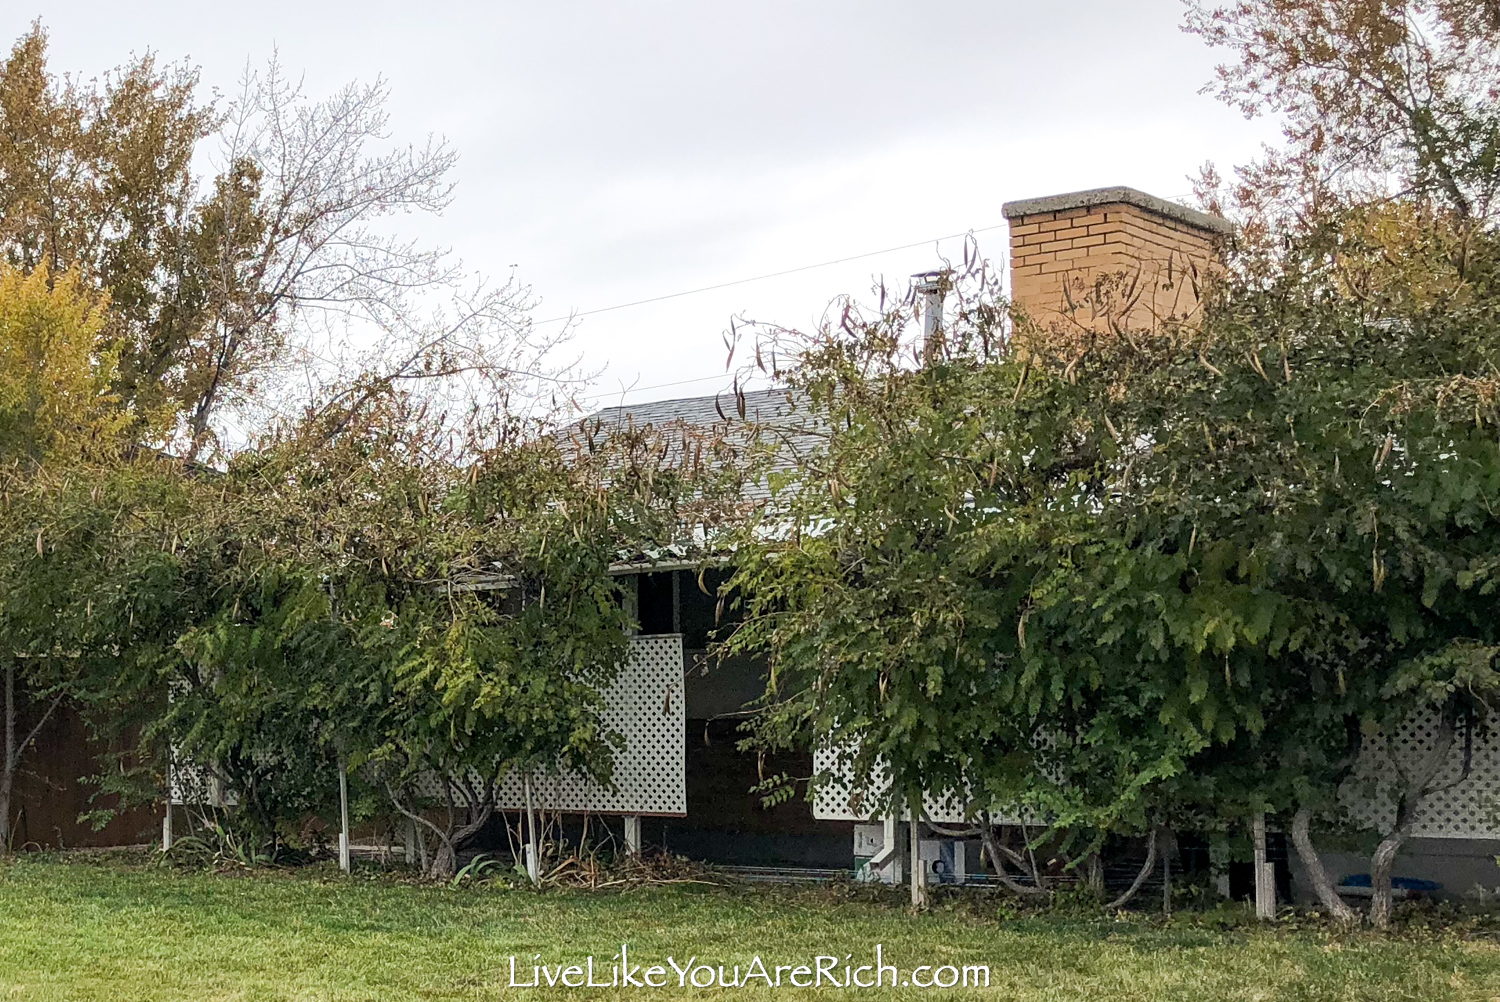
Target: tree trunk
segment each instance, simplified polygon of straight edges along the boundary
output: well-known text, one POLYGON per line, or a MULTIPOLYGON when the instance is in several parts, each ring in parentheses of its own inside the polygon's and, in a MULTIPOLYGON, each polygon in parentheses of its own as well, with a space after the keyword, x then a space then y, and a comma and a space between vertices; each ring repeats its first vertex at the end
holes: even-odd
POLYGON ((1008 889, 1023 896, 1044 896, 1049 892, 1036 881, 1036 875, 1032 873, 1033 885, 1023 885, 1016 881, 1005 871, 1002 852, 994 836, 993 828, 986 819, 980 830, 982 843, 985 852, 995 869, 996 876, 1000 883, 1008 889))
POLYGON ((1157 831, 1153 828, 1148 836, 1147 857, 1136 877, 1128 889, 1118 897, 1104 906, 1106 910, 1113 911, 1124 907, 1137 894, 1149 875, 1155 869, 1157 853, 1157 831))
POLYGON ((443 881, 451 880, 456 872, 456 850, 453 842, 445 835, 439 834, 437 851, 434 855, 428 875, 431 879, 443 881))
POLYGON ((1404 839, 1404 834, 1399 828, 1382 839, 1372 856, 1371 865, 1371 879, 1372 895, 1369 915, 1372 925, 1379 929, 1385 929, 1389 926, 1393 911, 1392 872, 1394 864, 1404 839))
POLYGON ((1314 890, 1322 906, 1337 922, 1351 924, 1358 922, 1358 916, 1338 894, 1333 882, 1316 851, 1310 837, 1311 809, 1304 806, 1299 808, 1294 815, 1292 823, 1292 839, 1300 860, 1307 871, 1314 890))
POLYGON ((414 805, 409 805, 387 784, 387 792, 394 807, 412 823, 413 829, 426 828, 436 837, 437 847, 429 866, 426 838, 416 839, 422 871, 431 879, 450 880, 456 873, 457 850, 478 832, 493 814, 493 790, 480 803, 476 817, 472 805, 468 811, 470 819, 466 824, 456 825, 453 813, 450 809, 446 826, 441 827, 420 814, 414 805))
POLYGON ((1171 863, 1175 848, 1175 836, 1169 827, 1163 826, 1162 830, 1163 834, 1161 852, 1163 883, 1163 893, 1162 904, 1164 917, 1171 917, 1171 886, 1172 880, 1171 863))
POLYGON ((492 801, 487 801, 479 807, 477 815, 470 810, 469 815, 470 820, 461 826, 450 827, 448 831, 439 831, 439 847, 432 864, 431 876, 436 879, 443 880, 451 879, 457 871, 456 860, 457 850, 465 845, 487 822, 493 811, 492 801))
POLYGON ((213 375, 208 386, 197 401, 189 423, 191 435, 187 458, 189 462, 195 462, 207 439, 210 420, 219 398, 226 368, 234 362, 242 336, 245 332, 237 329, 230 332, 216 362, 213 375))
POLYGON ((1085 882, 1090 892, 1096 900, 1102 903, 1105 891, 1103 865, 1099 852, 1091 852, 1085 864, 1085 882))
MULTIPOLYGON (((1393 911, 1392 872, 1400 849, 1415 822, 1418 810, 1434 779, 1448 759, 1456 737, 1458 708, 1451 704, 1442 710, 1433 749, 1410 776, 1399 802, 1393 828, 1380 842, 1371 858, 1371 881, 1372 895, 1369 915, 1372 925, 1382 930, 1389 927, 1393 911)), ((1469 762, 1466 758, 1464 774, 1468 774, 1469 762)))
POLYGON ((8 854, 12 847, 11 806, 18 755, 16 742, 15 669, 14 660, 6 658, 4 670, 4 736, 3 761, 0 765, 0 851, 8 854))

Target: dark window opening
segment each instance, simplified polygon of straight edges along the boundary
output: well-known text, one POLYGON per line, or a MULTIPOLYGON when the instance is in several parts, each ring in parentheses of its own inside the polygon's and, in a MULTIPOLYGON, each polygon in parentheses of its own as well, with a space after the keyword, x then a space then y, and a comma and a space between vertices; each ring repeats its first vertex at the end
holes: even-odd
POLYGON ((739 616, 734 595, 723 597, 722 615, 720 612, 720 589, 732 575, 732 571, 725 569, 708 569, 700 576, 693 572, 681 572, 682 578, 679 584, 680 604, 680 625, 684 638, 684 648, 691 650, 704 650, 714 641, 726 638, 739 616))
POLYGON ((672 572, 663 572, 638 575, 638 615, 641 633, 646 635, 675 633, 672 572))
POLYGON ((683 633, 685 650, 705 650, 714 640, 723 640, 742 617, 734 595, 725 596, 720 610, 720 590, 734 572, 727 569, 709 569, 700 574, 695 571, 658 572, 638 575, 638 618, 642 635, 683 633))

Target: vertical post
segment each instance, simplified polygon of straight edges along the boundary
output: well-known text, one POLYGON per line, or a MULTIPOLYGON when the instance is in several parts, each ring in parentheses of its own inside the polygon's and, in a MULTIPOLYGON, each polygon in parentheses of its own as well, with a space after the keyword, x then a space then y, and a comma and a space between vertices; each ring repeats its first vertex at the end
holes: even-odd
POLYGON ((640 575, 629 575, 620 580, 622 591, 622 600, 623 610, 634 625, 629 628, 628 633, 632 637, 638 634, 639 614, 639 595, 640 575))
POLYGON ((418 830, 416 821, 411 818, 406 818, 404 839, 405 845, 405 862, 409 865, 416 863, 418 830))
POLYGON ((945 292, 944 283, 947 275, 946 271, 935 271, 912 276, 916 281, 916 290, 923 296, 923 333, 922 354, 923 364, 929 364, 937 354, 941 341, 940 335, 943 325, 943 316, 945 292))
POLYGON ((538 837, 529 771, 523 778, 523 786, 526 804, 527 816, 526 870, 529 878, 533 885, 537 885, 539 881, 538 837))
POLYGON ((1254 876, 1255 906, 1257 918, 1261 920, 1274 920, 1276 909, 1274 867, 1267 859, 1265 814, 1257 811, 1252 820, 1252 837, 1254 856, 1253 872, 1254 876))
POLYGON ((880 879, 883 883, 895 885, 903 881, 901 869, 901 855, 899 849, 899 818, 893 814, 883 819, 882 843, 880 851, 871 861, 872 869, 879 868, 880 879))
POLYGON ((636 815, 626 815, 624 819, 624 831, 626 850, 628 854, 638 856, 641 851, 642 845, 641 824, 640 817, 636 815))
POLYGON ((910 838, 910 860, 911 870, 910 881, 911 903, 914 908, 925 908, 927 904, 926 871, 920 856, 920 823, 917 819, 915 811, 909 822, 910 838))
POLYGON ((171 755, 169 750, 166 767, 165 810, 162 822, 162 849, 164 853, 170 851, 175 841, 173 826, 173 799, 174 777, 171 755))
POLYGON ((348 802, 347 769, 345 759, 340 755, 338 766, 341 829, 339 843, 339 867, 345 872, 351 872, 350 845, 350 828, 348 802))

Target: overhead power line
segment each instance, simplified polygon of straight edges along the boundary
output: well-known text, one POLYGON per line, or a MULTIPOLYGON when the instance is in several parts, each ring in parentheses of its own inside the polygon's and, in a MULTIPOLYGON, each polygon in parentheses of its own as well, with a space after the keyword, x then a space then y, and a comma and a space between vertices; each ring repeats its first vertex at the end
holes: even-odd
POLYGON ((867 252, 833 260, 796 267, 780 271, 605 307, 559 316, 535 322, 539 324, 559 322, 642 305, 698 294, 855 261, 904 250, 912 249, 947 240, 991 231, 1009 225, 1003 223, 898 246, 867 252))
MULTIPOLYGON (((623 398, 640 393, 660 389, 712 381, 733 382, 736 374, 726 371, 709 375, 641 386, 622 386, 618 389, 581 394, 578 399, 585 401, 604 401, 610 398, 623 398)), ((751 389, 760 376, 755 379, 747 380, 742 379, 739 385, 743 389, 751 389)))

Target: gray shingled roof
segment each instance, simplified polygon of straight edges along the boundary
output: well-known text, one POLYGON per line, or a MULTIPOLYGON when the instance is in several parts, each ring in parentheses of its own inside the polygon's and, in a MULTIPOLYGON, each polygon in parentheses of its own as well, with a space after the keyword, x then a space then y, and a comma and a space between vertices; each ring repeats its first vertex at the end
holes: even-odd
MULTIPOLYGON (((779 456, 772 469, 783 471, 796 467, 796 457, 819 447, 823 437, 816 431, 821 422, 806 410, 804 395, 786 388, 744 391, 738 398, 732 391, 714 395, 625 405, 603 409, 583 419, 581 424, 592 429, 596 423, 601 433, 632 423, 637 427, 653 427, 659 432, 681 427, 709 430, 721 429, 732 439, 740 429, 748 436, 747 425, 757 425, 763 436, 772 436, 779 441, 779 456), (742 400, 744 416, 739 415, 742 400)), ((747 488, 746 494, 753 499, 769 499, 768 486, 762 481, 747 488)))
MULTIPOLYGON (((680 423, 706 428, 722 424, 727 418, 732 424, 739 421, 737 397, 731 391, 715 395, 657 401, 606 408, 584 419, 590 423, 597 421, 603 426, 622 425, 631 420, 638 426, 651 425, 662 428, 680 423)), ((745 420, 764 423, 787 417, 793 407, 788 396, 793 392, 783 388, 744 391, 745 420)))

